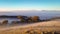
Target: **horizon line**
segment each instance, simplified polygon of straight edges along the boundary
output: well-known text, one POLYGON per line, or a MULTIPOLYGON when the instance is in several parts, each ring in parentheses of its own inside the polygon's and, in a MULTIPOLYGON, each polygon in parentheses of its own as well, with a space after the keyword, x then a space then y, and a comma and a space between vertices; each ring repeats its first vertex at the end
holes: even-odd
POLYGON ((51 9, 53 10, 49 9, 45 9, 47 10, 43 9, 42 10, 40 9, 12 9, 10 10, 0 10, 1 11, 27 11, 31 10, 32 11, 60 11, 60 10, 55 10, 51 9))

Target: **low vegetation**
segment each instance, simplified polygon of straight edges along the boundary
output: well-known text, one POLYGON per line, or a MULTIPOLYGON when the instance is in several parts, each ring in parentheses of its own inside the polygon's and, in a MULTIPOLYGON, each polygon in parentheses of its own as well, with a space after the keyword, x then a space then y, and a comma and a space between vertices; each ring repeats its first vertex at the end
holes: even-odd
MULTIPOLYGON (((12 17, 20 19, 20 21, 12 21, 11 24, 15 24, 24 23, 31 23, 40 22, 53 20, 58 18, 59 20, 60 17, 55 17, 50 19, 42 20, 41 20, 39 16, 29 16, 31 17, 25 16, 0 16, 1 17, 6 18, 8 18, 6 17, 11 18, 9 17, 14 18, 12 17)), ((0 24, 8 24, 8 20, 5 20, 1 23, 0 24)))
MULTIPOLYGON (((11 24, 15 24, 24 23, 31 23, 40 22, 39 16, 28 17, 26 16, 17 16, 18 19, 20 19, 20 21, 12 21, 11 24)), ((8 20, 4 20, 1 24, 8 24, 8 20)), ((4 17, 6 17, 5 15, 4 17)), ((11 15, 11 17, 12 17, 12 16, 11 15)))

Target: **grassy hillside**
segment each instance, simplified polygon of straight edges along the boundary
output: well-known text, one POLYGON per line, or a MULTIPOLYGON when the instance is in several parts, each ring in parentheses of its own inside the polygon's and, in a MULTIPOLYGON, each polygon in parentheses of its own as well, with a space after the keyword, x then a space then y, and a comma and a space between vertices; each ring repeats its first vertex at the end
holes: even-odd
POLYGON ((56 32, 60 31, 60 20, 52 20, 54 21, 43 22, 31 24, 21 26, 17 26, 11 27, 13 26, 7 27, 5 27, 1 28, 0 26, 0 34, 41 34, 41 32, 51 32, 58 31, 56 32))

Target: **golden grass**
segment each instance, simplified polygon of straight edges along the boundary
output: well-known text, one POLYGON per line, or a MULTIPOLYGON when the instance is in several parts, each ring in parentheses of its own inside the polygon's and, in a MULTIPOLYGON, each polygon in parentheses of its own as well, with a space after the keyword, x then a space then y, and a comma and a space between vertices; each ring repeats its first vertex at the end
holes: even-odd
MULTIPOLYGON (((31 26, 22 28, 21 26, 21 28, 9 29, 4 30, 0 30, 0 34, 41 34, 41 32, 46 32, 44 33, 48 32, 59 31, 60 31, 60 27, 40 27, 40 25, 34 26, 33 25, 31 26)), ((50 24, 49 22, 48 24, 50 24)))
MULTIPOLYGON (((43 29, 39 28, 27 27, 28 28, 24 28, 12 29, 4 30, 0 30, 0 34, 36 34, 34 33, 38 34, 41 34, 42 31, 47 32, 52 32, 54 28, 41 28, 43 29)), ((59 27, 57 30, 60 29, 59 27)))

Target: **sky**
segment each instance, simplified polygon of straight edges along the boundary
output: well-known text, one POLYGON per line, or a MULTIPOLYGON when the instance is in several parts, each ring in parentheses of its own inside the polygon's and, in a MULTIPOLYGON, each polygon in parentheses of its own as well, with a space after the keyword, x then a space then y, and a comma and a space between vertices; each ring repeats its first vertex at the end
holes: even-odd
POLYGON ((60 10, 60 0, 0 0, 0 11, 13 10, 60 10))

